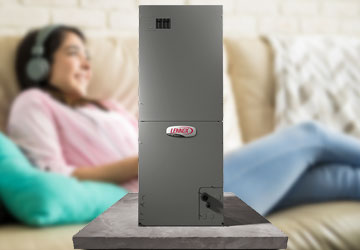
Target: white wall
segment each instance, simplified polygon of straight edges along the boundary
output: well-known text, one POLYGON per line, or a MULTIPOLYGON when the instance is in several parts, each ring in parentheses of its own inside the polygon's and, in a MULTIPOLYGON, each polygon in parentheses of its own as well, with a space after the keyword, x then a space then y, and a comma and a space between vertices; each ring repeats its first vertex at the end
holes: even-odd
POLYGON ((31 28, 45 25, 51 23, 67 23, 83 28, 88 36, 108 35, 137 34, 138 20, 138 4, 224 4, 224 36, 231 35, 239 35, 252 36, 267 33, 300 34, 337 34, 360 35, 360 0, 206 0, 129 0, 0 0, 0 34, 23 34, 31 28))

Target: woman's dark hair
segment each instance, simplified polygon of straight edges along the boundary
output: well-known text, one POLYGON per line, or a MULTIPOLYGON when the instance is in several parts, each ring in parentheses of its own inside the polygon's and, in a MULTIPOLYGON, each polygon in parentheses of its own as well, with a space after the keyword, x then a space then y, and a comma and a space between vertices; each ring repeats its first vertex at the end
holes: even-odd
MULTIPOLYGON (((29 32, 19 44, 17 48, 15 62, 15 71, 19 86, 21 91, 33 87, 37 87, 45 89, 47 88, 51 88, 48 79, 38 82, 32 80, 27 76, 26 71, 26 66, 32 56, 31 51, 35 44, 36 38, 40 29, 36 29, 29 32)), ((86 43, 86 39, 84 35, 78 28, 70 26, 62 25, 52 31, 52 32, 47 38, 43 45, 44 49, 43 57, 52 65, 53 61, 53 56, 56 51, 60 46, 64 40, 66 33, 70 32, 74 33, 80 37, 86 43)))

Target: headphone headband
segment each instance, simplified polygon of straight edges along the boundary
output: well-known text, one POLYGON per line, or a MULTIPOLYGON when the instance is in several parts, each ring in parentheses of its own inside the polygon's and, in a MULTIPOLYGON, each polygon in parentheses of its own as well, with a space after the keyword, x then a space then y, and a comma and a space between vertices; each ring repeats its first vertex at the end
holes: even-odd
POLYGON ((44 52, 44 44, 49 35, 55 30, 61 26, 59 25, 48 25, 40 30, 37 35, 36 38, 35 44, 32 49, 31 51, 32 55, 41 56, 44 52))

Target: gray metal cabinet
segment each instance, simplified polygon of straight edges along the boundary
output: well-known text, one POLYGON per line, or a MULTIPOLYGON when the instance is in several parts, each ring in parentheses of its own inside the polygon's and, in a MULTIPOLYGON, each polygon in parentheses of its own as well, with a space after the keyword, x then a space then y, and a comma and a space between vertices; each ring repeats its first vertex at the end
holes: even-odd
MULTIPOLYGON (((205 210, 206 204, 199 199, 204 190, 212 187, 216 191, 213 195, 222 201, 223 183, 222 165, 223 163, 223 149, 222 122, 187 122, 186 124, 197 128, 197 136, 189 138, 168 136, 164 132, 168 126, 178 125, 177 122, 140 122, 139 163, 139 222, 144 225, 207 225, 216 223, 221 224, 222 220, 221 216, 214 214, 214 218, 210 218, 213 214, 211 208, 209 211, 200 211, 200 206, 205 210), (210 217, 206 219, 202 218, 210 217)), ((217 205, 220 211, 221 205, 215 203, 213 205, 215 210, 217 205)))
POLYGON ((222 30, 222 6, 140 6, 139 63, 139 116, 142 121, 223 121, 223 109, 222 104, 223 100, 222 87, 223 74, 222 59, 223 55, 222 49, 223 45, 222 30), (171 21, 171 27, 167 29, 156 29, 156 19, 160 19, 167 16, 171 21))
POLYGON ((222 6, 140 6, 139 45, 139 204, 138 217, 139 225, 145 226, 194 225, 223 225, 223 105, 222 39, 222 6), (178 128, 171 130, 173 126, 178 128))

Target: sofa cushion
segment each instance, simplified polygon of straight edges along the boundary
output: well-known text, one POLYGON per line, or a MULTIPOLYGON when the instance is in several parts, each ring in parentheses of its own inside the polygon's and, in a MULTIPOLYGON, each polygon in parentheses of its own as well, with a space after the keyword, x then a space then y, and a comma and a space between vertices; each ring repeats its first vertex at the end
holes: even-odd
POLYGON ((73 250, 74 248, 72 240, 73 235, 82 229, 86 225, 82 224, 72 225, 52 227, 40 228, 35 228, 23 225, 17 224, 8 224, 6 225, 0 225, 0 249, 17 250, 73 250))
POLYGON ((20 221, 27 224, 35 226, 41 226, 88 222, 100 214, 125 195, 127 191, 120 187, 113 184, 91 181, 80 181, 73 177, 69 177, 54 173, 42 171, 32 166, 30 163, 13 142, 0 133, 0 199, 12 215, 20 221))
POLYGON ((360 123, 359 119, 360 93, 360 72, 359 68, 360 62, 360 39, 354 37, 304 36, 293 37, 281 36, 269 36, 268 38, 274 52, 274 71, 276 82, 276 90, 275 97, 276 101, 275 116, 275 125, 276 129, 280 129, 309 120, 316 120, 340 132, 345 133, 360 138, 360 123))
POLYGON ((358 249, 360 245, 360 202, 354 201, 337 201, 335 202, 330 202, 313 204, 298 206, 284 210, 275 212, 268 216, 267 219, 289 236, 288 250, 329 249, 358 249))
POLYGON ((272 72, 272 55, 269 45, 265 40, 257 38, 230 37, 225 40, 225 44, 229 55, 229 61, 228 72, 232 81, 238 114, 240 121, 243 139, 244 142, 249 142, 273 131, 274 127, 274 80, 272 72))

